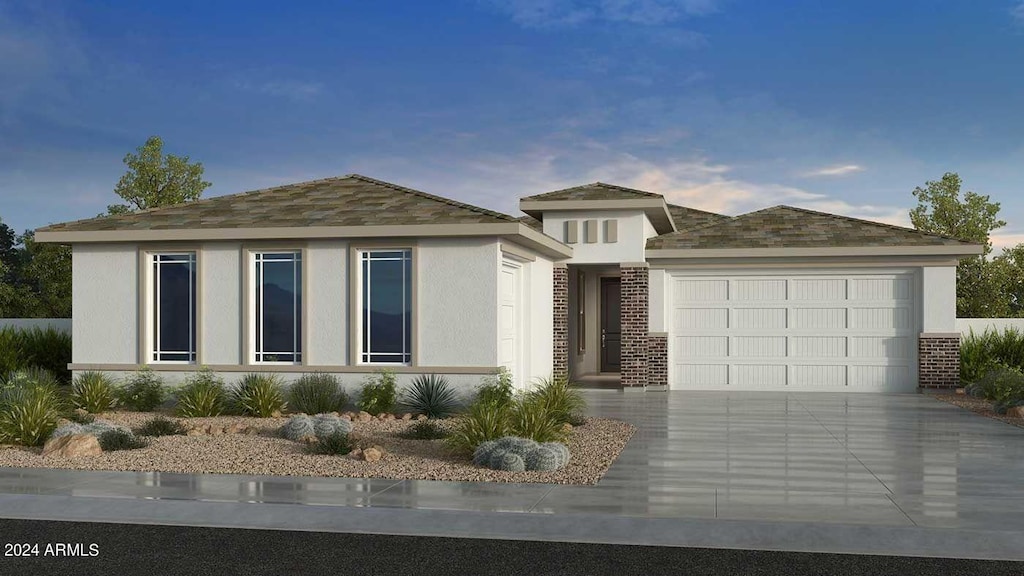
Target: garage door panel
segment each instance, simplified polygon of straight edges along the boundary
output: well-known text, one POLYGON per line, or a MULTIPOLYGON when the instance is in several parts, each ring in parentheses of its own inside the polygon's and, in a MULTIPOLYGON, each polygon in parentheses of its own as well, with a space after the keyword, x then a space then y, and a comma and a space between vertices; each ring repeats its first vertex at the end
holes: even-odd
POLYGON ((794 336, 789 338, 790 350, 790 355, 794 357, 817 357, 840 358, 846 357, 847 353, 847 341, 846 337, 814 336, 794 336))
POLYGON ((738 329, 782 329, 786 327, 787 310, 784 308, 737 308, 733 310, 734 327, 738 329))
POLYGON ((743 357, 784 357, 786 354, 786 337, 782 336, 738 336, 733 339, 733 348, 732 355, 743 357))
POLYGON ((677 331, 681 331, 695 329, 724 329, 729 327, 728 317, 728 308, 722 308, 684 308, 676 310, 675 326, 677 331))
POLYGON ((792 312, 792 328, 797 329, 841 329, 846 327, 847 321, 847 308, 827 308, 815 307, 813 308, 795 308, 792 312))
POLYGON ((687 297, 673 302, 670 345, 672 387, 691 388, 809 390, 912 391, 916 386, 916 333, 918 324, 914 275, 908 273, 888 274, 853 271, 820 276, 799 271, 776 271, 759 274, 686 278, 688 273, 676 272, 675 295, 687 297))
POLYGON ((790 281, 790 289, 791 299, 795 301, 833 301, 846 299, 847 283, 845 279, 795 279, 790 281))
POLYGON ((683 355, 689 357, 701 358, 708 357, 723 357, 728 356, 728 337, 724 336, 682 336, 675 339, 676 345, 676 349, 683 355))

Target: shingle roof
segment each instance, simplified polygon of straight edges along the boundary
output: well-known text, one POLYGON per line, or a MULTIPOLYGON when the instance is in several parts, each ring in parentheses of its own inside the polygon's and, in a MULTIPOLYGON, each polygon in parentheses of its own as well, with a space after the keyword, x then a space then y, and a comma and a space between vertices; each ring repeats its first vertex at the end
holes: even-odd
POLYGON ((902 227, 788 206, 777 206, 693 228, 659 236, 648 240, 646 249, 778 248, 849 247, 913 246, 952 246, 971 245, 972 243, 902 227))
POLYGON ((517 222, 515 217, 356 174, 323 179, 229 195, 208 198, 193 202, 121 215, 94 218, 52 225, 42 229, 46 232, 179 229, 397 225, 420 224, 453 224, 517 222))
POLYGON ((621 200, 651 198, 663 198, 658 194, 600 182, 563 189, 526 197, 521 200, 536 201, 583 200, 621 200))
POLYGON ((677 230, 683 230, 729 219, 729 216, 714 213, 672 204, 668 204, 668 209, 675 223, 677 230))
POLYGON ((522 223, 534 229, 539 231, 543 231, 543 225, 542 221, 532 216, 529 215, 519 216, 518 220, 522 223))

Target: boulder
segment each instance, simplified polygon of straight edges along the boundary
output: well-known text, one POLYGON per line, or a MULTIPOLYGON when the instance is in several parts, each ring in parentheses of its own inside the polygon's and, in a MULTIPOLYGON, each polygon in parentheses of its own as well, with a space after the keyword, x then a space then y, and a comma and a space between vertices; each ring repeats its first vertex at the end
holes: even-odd
POLYGON ((241 434, 246 432, 246 426, 241 423, 233 423, 225 428, 225 433, 232 434, 241 434))
POLYGON ((272 411, 271 416, 273 418, 281 418, 282 414, 280 410, 276 410, 272 411))
POLYGON ((222 426, 214 425, 210 425, 208 429, 208 434, 212 436, 220 435, 226 432, 222 426))
POLYGON ((413 415, 410 413, 404 413, 401 418, 402 420, 407 421, 412 419, 413 415))
POLYGON ((421 421, 428 420, 428 419, 427 415, 423 414, 421 414, 416 417, 417 422, 418 421, 421 421))
POLYGON ((361 422, 368 422, 372 420, 373 416, 367 412, 363 411, 361 411, 358 415, 358 421, 361 422))
POLYGON ((354 448, 348 455, 349 458, 356 460, 358 460, 362 458, 362 450, 358 448, 354 448))
POLYGON ((1013 418, 1024 418, 1024 406, 1016 406, 1008 409, 1006 415, 1013 418))
POLYGON ((347 421, 352 421, 352 417, 349 413, 345 413, 341 415, 340 418, 347 421))
POLYGON ((70 434, 48 440, 43 447, 42 456, 47 457, 53 456, 60 457, 71 457, 94 456, 101 454, 102 450, 96 437, 89 434, 70 434))
POLYGON ((362 451, 362 456, 365 461, 370 462, 376 462, 380 460, 383 455, 382 451, 374 447, 370 447, 362 451))
POLYGON ((966 395, 966 389, 961 387, 962 388, 956 388, 955 390, 955 394, 958 395, 966 395))
POLYGON ((205 431, 200 428, 194 427, 186 430, 186 436, 198 436, 205 435, 205 431))

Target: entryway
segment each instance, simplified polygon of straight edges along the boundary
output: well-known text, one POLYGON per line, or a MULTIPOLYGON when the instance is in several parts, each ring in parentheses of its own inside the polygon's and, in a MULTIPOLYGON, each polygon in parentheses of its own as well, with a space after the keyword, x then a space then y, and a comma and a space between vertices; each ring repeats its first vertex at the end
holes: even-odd
POLYGON ((602 277, 600 284, 600 331, 601 336, 600 369, 601 373, 620 372, 621 354, 621 285, 620 278, 602 277))
POLYGON ((621 292, 620 266, 616 265, 569 265, 569 362, 571 379, 576 383, 593 384, 601 388, 618 386, 622 362, 621 292))

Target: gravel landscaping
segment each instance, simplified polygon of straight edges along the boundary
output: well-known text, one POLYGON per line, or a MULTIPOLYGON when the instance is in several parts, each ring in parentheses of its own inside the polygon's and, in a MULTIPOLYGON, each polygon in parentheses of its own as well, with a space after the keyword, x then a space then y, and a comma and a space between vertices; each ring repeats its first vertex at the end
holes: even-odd
MULTIPOLYGON (((466 457, 452 455, 441 440, 411 440, 398 437, 414 422, 400 419, 355 422, 351 436, 360 447, 379 446, 384 448, 384 456, 375 463, 347 457, 306 454, 305 445, 280 438, 277 433, 287 418, 224 417, 182 419, 190 426, 257 428, 258 433, 154 437, 146 448, 73 458, 41 457, 41 449, 10 446, 0 448, 0 467, 19 467, 130 471, 155 471, 185 473, 212 473, 469 481, 522 482, 566 484, 596 484, 615 460, 635 431, 631 424, 611 419, 588 418, 585 425, 573 428, 566 442, 572 458, 565 468, 551 472, 504 472, 474 466, 466 457)), ((154 417, 154 413, 108 412, 99 417, 134 429, 154 417)), ((452 426, 453 420, 438 420, 444 426, 452 426)))
POLYGON ((998 414, 992 410, 992 403, 988 400, 959 394, 945 393, 932 393, 931 396, 936 399, 959 407, 989 418, 995 419, 1008 424, 1019 427, 1024 428, 1024 419, 998 414))

